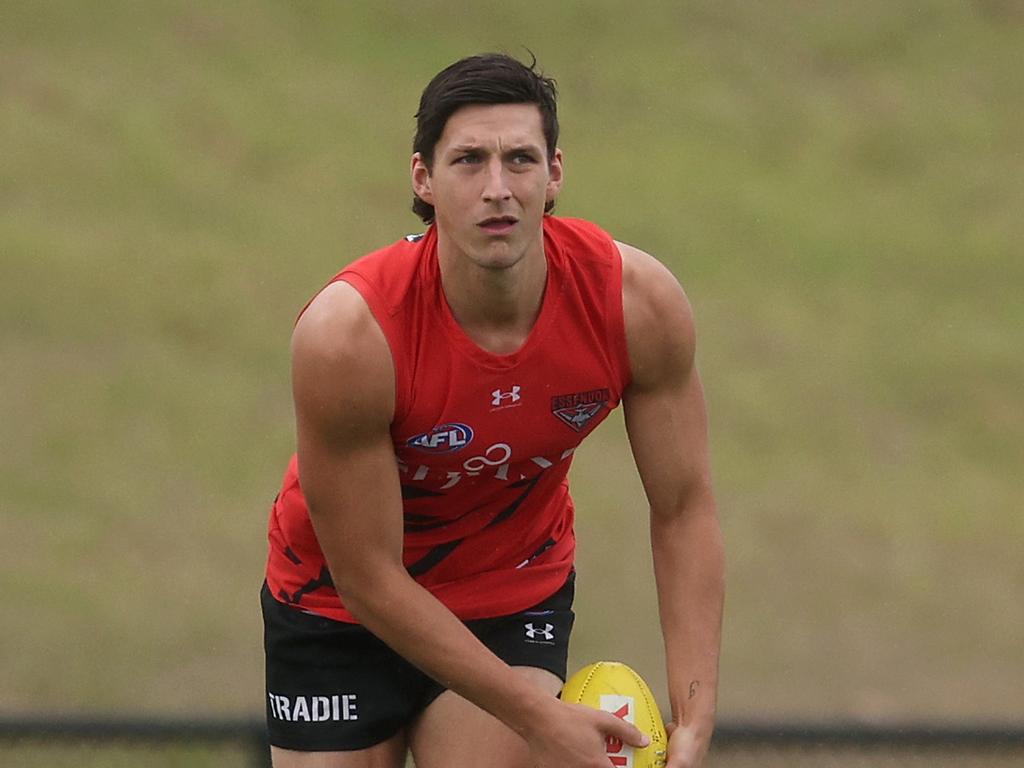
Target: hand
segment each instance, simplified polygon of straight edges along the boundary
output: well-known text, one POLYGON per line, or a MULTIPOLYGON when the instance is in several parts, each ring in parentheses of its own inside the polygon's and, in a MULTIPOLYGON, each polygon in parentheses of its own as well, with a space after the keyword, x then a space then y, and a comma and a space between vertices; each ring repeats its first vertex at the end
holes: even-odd
POLYGON ((669 737, 668 744, 668 760, 666 768, 700 768, 710 745, 710 730, 699 729, 695 723, 684 726, 670 721, 666 726, 666 731, 669 737))
POLYGON ((537 714, 537 727, 525 736, 529 746, 534 766, 538 768, 609 768, 606 745, 609 736, 631 746, 641 748, 649 744, 650 738, 633 725, 611 714, 582 705, 563 702, 552 698, 552 706, 537 714))

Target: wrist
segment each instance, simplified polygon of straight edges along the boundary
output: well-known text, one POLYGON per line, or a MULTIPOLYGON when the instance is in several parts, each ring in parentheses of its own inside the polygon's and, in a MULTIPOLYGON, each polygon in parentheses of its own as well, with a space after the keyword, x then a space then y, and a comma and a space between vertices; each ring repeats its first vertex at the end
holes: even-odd
POLYGON ((709 734, 714 728, 716 717, 716 702, 711 698, 698 698, 687 701, 685 706, 672 706, 671 710, 673 723, 678 727, 685 728, 693 732, 701 733, 705 732, 709 734))
POLYGON ((526 741, 530 741, 543 731, 553 721, 554 709, 562 705, 560 701, 555 695, 524 681, 514 674, 515 684, 501 702, 500 711, 491 712, 526 741))
POLYGON ((713 711, 709 713, 700 713, 690 712, 677 716, 673 716, 672 721, 674 727, 684 729, 697 738, 704 740, 709 740, 714 730, 715 724, 715 716, 713 711))

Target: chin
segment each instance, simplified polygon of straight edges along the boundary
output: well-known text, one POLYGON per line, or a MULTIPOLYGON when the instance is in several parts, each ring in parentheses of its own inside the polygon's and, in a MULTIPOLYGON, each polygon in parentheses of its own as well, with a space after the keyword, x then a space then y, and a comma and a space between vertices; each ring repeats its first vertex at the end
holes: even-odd
POLYGON ((474 260, 479 266, 488 269, 501 270, 511 268, 522 260, 524 253, 521 249, 514 249, 509 243, 490 243, 485 249, 477 254, 474 260))

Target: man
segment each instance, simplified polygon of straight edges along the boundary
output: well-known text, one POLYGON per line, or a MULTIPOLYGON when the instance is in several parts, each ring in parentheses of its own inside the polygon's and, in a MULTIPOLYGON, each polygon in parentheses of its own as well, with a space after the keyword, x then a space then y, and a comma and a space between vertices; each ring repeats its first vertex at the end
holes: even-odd
POLYGON ((614 240, 591 223, 548 216, 564 179, 553 82, 506 55, 482 55, 461 60, 438 74, 422 93, 411 165, 414 207, 430 228, 352 263, 313 299, 295 325, 292 348, 298 447, 271 515, 267 582, 262 593, 266 629, 268 717, 275 766, 401 766, 410 751, 418 767, 573 768, 608 766, 604 743, 610 736, 641 747, 648 737, 611 714, 559 701, 572 622, 573 508, 565 480, 573 449, 622 399, 633 454, 649 501, 651 536, 672 710, 668 768, 697 767, 708 747, 714 721, 724 561, 708 471, 705 406, 695 363, 691 309, 675 278, 651 256, 614 240))

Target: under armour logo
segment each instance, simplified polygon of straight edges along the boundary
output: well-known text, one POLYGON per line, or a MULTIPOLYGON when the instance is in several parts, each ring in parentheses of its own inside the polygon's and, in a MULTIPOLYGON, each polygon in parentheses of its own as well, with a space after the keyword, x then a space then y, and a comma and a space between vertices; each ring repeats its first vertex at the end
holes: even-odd
POLYGON ((543 628, 539 628, 532 623, 527 623, 525 626, 525 633, 528 638, 532 640, 541 639, 548 641, 554 641, 553 625, 549 623, 545 623, 543 628))
POLYGON ((513 403, 518 402, 521 398, 520 394, 521 387, 518 385, 513 385, 510 392, 503 392, 499 389, 494 390, 492 393, 492 406, 496 407, 501 406, 504 400, 509 400, 513 403))

